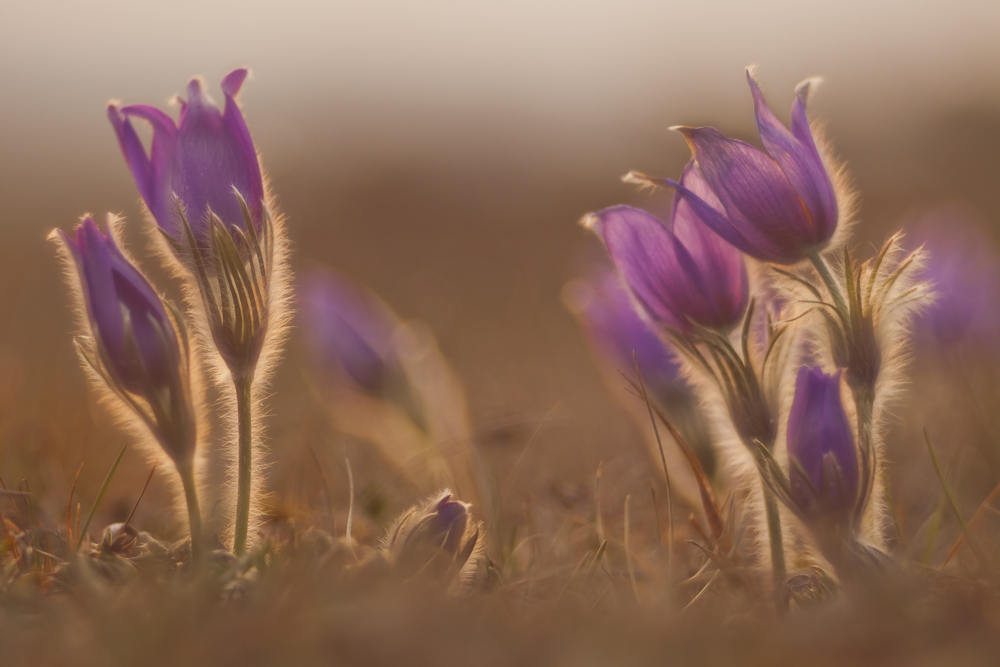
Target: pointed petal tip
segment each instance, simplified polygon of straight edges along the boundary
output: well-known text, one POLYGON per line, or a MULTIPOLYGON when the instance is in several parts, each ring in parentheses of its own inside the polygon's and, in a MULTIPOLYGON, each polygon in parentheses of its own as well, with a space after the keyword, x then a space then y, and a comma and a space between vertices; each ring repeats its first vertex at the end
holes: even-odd
POLYGON ((593 231, 599 235, 600 235, 600 229, 599 229, 601 221, 599 214, 591 212, 586 214, 578 220, 578 224, 587 229, 593 231))
POLYGON ((822 77, 814 76, 806 79, 799 83, 795 88, 795 95, 804 102, 807 101, 808 97, 812 90, 818 87, 823 81, 822 77))
POLYGON ((241 87, 250 74, 249 68, 239 68, 232 71, 223 78, 221 85, 223 92, 230 97, 236 97, 241 87))

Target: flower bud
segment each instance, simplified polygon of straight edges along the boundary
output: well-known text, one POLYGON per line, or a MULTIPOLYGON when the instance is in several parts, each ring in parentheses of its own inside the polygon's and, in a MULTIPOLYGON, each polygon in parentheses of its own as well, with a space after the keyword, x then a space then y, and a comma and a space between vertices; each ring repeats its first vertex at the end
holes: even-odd
POLYGON ((746 254, 761 260, 786 265, 795 264, 826 246, 837 227, 839 211, 835 191, 810 128, 806 114, 806 101, 813 82, 809 79, 798 86, 791 114, 791 129, 785 128, 768 107, 758 85, 748 70, 747 75, 753 98, 758 131, 766 153, 744 142, 730 139, 711 127, 677 127, 689 144, 700 174, 709 185, 719 205, 682 183, 677 185, 679 194, 714 232, 746 254))
POLYGON ((804 367, 799 368, 787 429, 787 448, 789 460, 789 486, 791 498, 802 515, 817 518, 828 516, 838 517, 847 521, 859 502, 859 463, 853 433, 842 403, 840 385, 841 369, 828 376, 820 367, 804 367))
MULTIPOLYGON (((183 321, 178 314, 169 314, 164 303, 148 281, 119 249, 113 231, 103 235, 89 215, 81 222, 73 238, 58 229, 57 237, 73 261, 82 294, 89 338, 79 341, 83 359, 102 377, 112 391, 126 402, 147 424, 167 453, 176 461, 187 461, 192 456, 195 443, 195 421, 189 388, 186 339, 177 332, 183 321)), ((114 223, 109 216, 109 227, 114 223)))
POLYGON ((421 505, 413 507, 402 515, 390 530, 382 547, 383 553, 394 566, 406 576, 422 572, 438 577, 461 572, 469 565, 474 566, 474 562, 470 560, 479 542, 480 526, 471 522, 469 512, 471 508, 469 504, 453 499, 450 491, 444 490, 421 505))
POLYGON ((300 299, 303 321, 302 329, 311 365, 322 375, 337 385, 345 385, 377 397, 383 397, 390 387, 405 381, 402 376, 402 370, 392 336, 399 323, 395 315, 374 295, 330 270, 314 269, 303 277, 300 289, 300 299))

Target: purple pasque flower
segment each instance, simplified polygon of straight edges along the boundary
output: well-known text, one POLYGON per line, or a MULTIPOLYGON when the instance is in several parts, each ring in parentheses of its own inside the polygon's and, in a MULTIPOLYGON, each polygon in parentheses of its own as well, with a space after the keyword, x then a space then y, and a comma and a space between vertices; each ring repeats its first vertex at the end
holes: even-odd
POLYGON ((323 374, 339 382, 347 381, 351 385, 371 395, 382 395, 395 378, 402 372, 392 337, 399 321, 375 296, 329 269, 314 269, 303 277, 300 288, 300 302, 303 320, 303 333, 310 361, 323 374))
POLYGON ((188 85, 188 100, 181 99, 178 123, 162 110, 143 104, 120 107, 115 104, 108 105, 108 114, 140 194, 160 228, 175 241, 183 240, 184 228, 174 198, 178 199, 199 244, 209 244, 209 212, 214 213, 225 225, 247 230, 237 193, 245 200, 257 234, 264 233, 264 187, 258 157, 251 137, 235 98, 248 73, 247 69, 236 69, 221 81, 226 104, 222 113, 202 88, 202 80, 194 77, 188 85), (148 155, 131 122, 133 116, 148 121, 153 131, 151 150, 148 155))
POLYGON ((108 234, 102 234, 92 217, 86 216, 72 237, 57 229, 56 238, 61 242, 77 273, 89 337, 77 340, 81 357, 119 398, 144 422, 170 457, 187 473, 195 450, 197 429, 189 378, 187 341, 183 334, 183 320, 167 311, 167 307, 148 281, 118 247, 109 215, 108 234))
POLYGON ((181 356, 178 338, 173 323, 161 299, 146 279, 121 252, 112 233, 102 234, 92 217, 87 216, 77 228, 74 239, 60 230, 59 234, 75 261, 92 331, 106 364, 116 380, 127 390, 139 394, 152 393, 174 382, 181 356))
POLYGON ((913 233, 907 237, 913 246, 922 244, 927 254, 922 278, 930 282, 935 295, 934 301, 918 315, 915 330, 919 333, 927 332, 941 346, 950 346, 964 338, 992 341, 1000 331, 1000 262, 992 242, 984 232, 982 224, 958 208, 946 207, 929 212, 912 225, 913 233))
MULTIPOLYGON (((740 322, 748 302, 748 279, 743 259, 739 251, 724 242, 705 225, 703 218, 690 203, 688 198, 675 193, 669 228, 645 211, 624 205, 608 208, 588 216, 584 223, 602 238, 619 273, 644 315, 655 325, 682 332, 691 331, 692 324, 725 331, 740 322)), ((686 166, 680 183, 687 191, 699 193, 705 206, 719 205, 692 162, 686 166)))
POLYGON ((716 233, 746 254, 761 260, 786 265, 794 264, 821 250, 832 237, 838 222, 838 206, 834 188, 808 123, 806 101, 813 82, 809 79, 798 86, 792 107, 790 131, 779 121, 767 105, 757 83, 748 70, 747 77, 752 93, 759 135, 766 153, 746 143, 728 138, 712 127, 677 127, 689 144, 700 172, 711 188, 720 206, 681 184, 677 185, 679 194, 716 233))
POLYGON ((821 368, 804 366, 798 370, 794 396, 787 424, 787 449, 789 460, 790 495, 801 513, 808 516, 834 515, 847 516, 857 505, 859 491, 859 463, 852 429, 842 404, 840 384, 842 371, 838 369, 833 375, 827 375, 821 368))
POLYGON ((619 276, 612 269, 601 267, 585 279, 571 283, 572 291, 568 295, 571 308, 578 317, 595 352, 609 361, 615 369, 626 374, 636 382, 634 366, 637 362, 644 381, 653 396, 667 397, 686 391, 686 385, 680 374, 680 368, 670 352, 667 345, 637 313, 634 304, 619 276))

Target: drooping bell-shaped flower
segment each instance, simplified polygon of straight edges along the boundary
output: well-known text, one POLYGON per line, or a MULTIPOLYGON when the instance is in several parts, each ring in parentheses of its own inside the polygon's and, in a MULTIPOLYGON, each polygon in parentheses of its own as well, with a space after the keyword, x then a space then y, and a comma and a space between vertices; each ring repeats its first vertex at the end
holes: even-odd
POLYGON ((677 127, 688 142, 699 170, 718 200, 713 202, 681 183, 677 191, 717 234, 746 254, 761 260, 786 265, 798 263, 826 246, 837 227, 839 211, 834 188, 808 122, 806 104, 813 81, 807 80, 798 86, 792 108, 790 130, 782 124, 767 105, 757 83, 748 70, 747 77, 753 98, 757 125, 765 153, 744 142, 730 139, 712 127, 677 127))
POLYGON ((668 344, 653 331, 650 325, 639 316, 632 301, 619 276, 612 270, 603 267, 586 278, 574 282, 567 286, 566 296, 569 305, 579 319, 593 349, 616 369, 638 383, 633 366, 638 363, 644 383, 652 395, 668 399, 687 392, 687 387, 681 375, 679 366, 668 349, 668 344))
POLYGON ((91 338, 80 346, 86 360, 102 376, 114 392, 141 411, 141 415, 169 455, 176 460, 189 459, 195 445, 195 424, 188 383, 186 341, 178 335, 176 317, 170 314, 159 296, 147 280, 119 249, 113 233, 103 234, 89 215, 81 222, 73 238, 58 229, 58 238, 74 261, 84 301, 91 338))
POLYGON ((790 495, 802 515, 813 517, 832 516, 848 518, 859 502, 859 462, 852 429, 842 403, 841 394, 841 369, 829 376, 821 368, 804 366, 798 370, 794 396, 787 425, 787 448, 789 460, 789 481, 790 495))
MULTIPOLYGON (((645 316, 655 325, 679 332, 689 331, 693 324, 719 330, 728 330, 741 321, 748 302, 748 280, 743 259, 738 250, 723 241, 705 225, 703 216, 679 192, 674 198, 669 227, 644 211, 628 206, 615 206, 590 215, 583 223, 601 237, 618 272, 645 316)), ((685 168, 680 184, 687 191, 700 193, 699 202, 708 201, 721 208, 692 162, 685 168)))
POLYGON ((974 218, 957 208, 942 208, 925 214, 911 226, 912 232, 906 236, 911 246, 923 245, 927 255, 921 277, 928 281, 935 294, 935 300, 918 315, 914 330, 919 334, 926 333, 941 346, 950 346, 965 338, 993 342, 1000 330, 1000 261, 991 241, 974 218))
POLYGON ((185 230, 177 204, 178 200, 199 245, 208 246, 211 238, 210 211, 227 225, 247 231, 239 197, 244 200, 257 235, 264 234, 264 189, 261 170, 254 144, 235 98, 248 73, 246 69, 236 69, 221 81, 225 104, 222 113, 203 89, 203 82, 197 77, 188 84, 188 100, 181 99, 178 124, 161 109, 143 104, 125 106, 109 105, 108 114, 140 194, 162 231, 179 244, 184 241, 185 230), (151 149, 148 154, 132 124, 131 118, 141 118, 151 125, 153 132, 151 149))
POLYGON ((314 269, 303 277, 300 288, 300 304, 303 321, 302 329, 310 364, 336 383, 347 382, 353 387, 375 396, 382 396, 402 370, 392 338, 399 323, 396 317, 373 295, 330 270, 314 269))

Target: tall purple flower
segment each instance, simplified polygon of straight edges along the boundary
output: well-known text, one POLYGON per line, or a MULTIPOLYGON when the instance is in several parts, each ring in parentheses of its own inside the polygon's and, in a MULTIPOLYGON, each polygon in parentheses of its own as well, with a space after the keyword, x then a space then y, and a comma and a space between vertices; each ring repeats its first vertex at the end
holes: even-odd
POLYGON ((800 512, 807 516, 833 515, 847 518, 859 501, 859 462, 852 429, 842 404, 840 384, 841 369, 829 376, 821 368, 802 366, 798 372, 794 396, 788 420, 787 437, 787 449, 790 463, 790 495, 800 512))
POLYGON ((190 360, 183 318, 175 311, 170 311, 147 280, 117 246, 110 215, 107 234, 102 234, 92 218, 87 216, 78 227, 73 238, 58 229, 51 237, 60 242, 78 277, 86 330, 90 335, 76 340, 81 359, 93 371, 97 385, 106 388, 139 420, 173 461, 181 479, 188 511, 193 559, 199 559, 201 552, 201 520, 194 474, 194 463, 198 432, 190 375, 190 360))
POLYGON ((161 109, 144 104, 125 106, 109 105, 108 114, 140 194, 161 229, 178 243, 184 238, 183 223, 177 210, 176 199, 180 203, 199 244, 209 244, 210 211, 227 225, 247 230, 237 191, 246 203, 257 234, 264 233, 264 188, 260 166, 253 142, 235 98, 248 73, 246 69, 237 69, 227 75, 221 83, 226 104, 222 113, 202 88, 202 81, 195 77, 188 85, 188 100, 181 100, 178 124, 161 109), (151 149, 148 155, 131 122, 132 117, 141 118, 151 125, 153 132, 151 149))
POLYGON ((372 295, 329 270, 313 270, 303 278, 300 290, 304 337, 311 364, 336 382, 347 382, 354 387, 372 395, 381 396, 402 371, 391 337, 398 323, 394 315, 372 295))
POLYGON ((836 229, 839 215, 836 194, 809 125, 806 113, 806 102, 812 83, 809 79, 798 86, 792 108, 790 130, 782 125, 767 105, 758 85, 748 71, 747 76, 753 98, 758 131, 766 153, 744 142, 727 138, 712 127, 677 127, 689 144, 700 172, 718 200, 713 202, 683 184, 677 185, 679 193, 717 234, 746 254, 761 260, 787 265, 801 261, 827 244, 836 229))
POLYGON ((913 234, 907 237, 915 245, 923 244, 928 254, 922 277, 931 283, 936 296, 934 302, 919 315, 915 328, 918 333, 928 332, 941 346, 949 346, 966 337, 992 341, 1000 331, 1000 263, 991 241, 976 222, 960 210, 953 208, 943 208, 927 214, 913 225, 913 234))
POLYGON ((667 345, 636 312, 634 305, 619 276, 612 270, 603 267, 585 279, 570 284, 575 288, 569 297, 572 301, 569 305, 579 318, 594 350, 609 361, 615 369, 625 373, 635 381, 633 352, 644 381, 652 395, 669 398, 687 390, 678 365, 669 351, 667 345))
MULTIPOLYGON (((617 206, 605 209, 589 216, 584 222, 602 238, 617 269, 632 295, 650 321, 659 326, 680 332, 690 331, 692 324, 725 331, 740 321, 748 303, 748 282, 745 266, 739 251, 724 242, 704 224, 704 218, 679 191, 674 198, 669 228, 644 211, 628 206, 617 206)), ((721 206, 692 162, 685 167, 679 188, 700 194, 699 202, 717 213, 721 206)))

